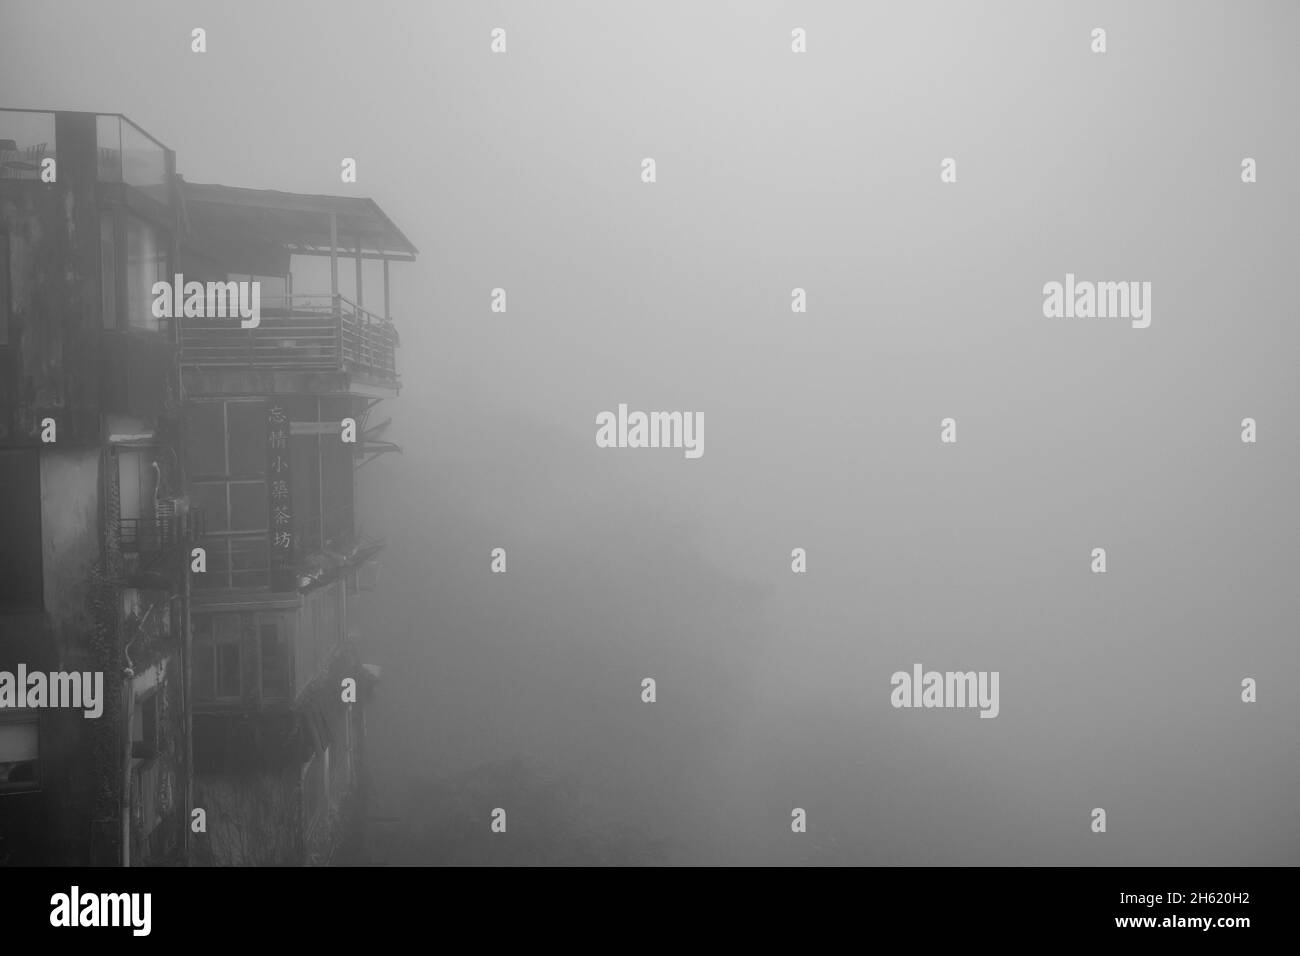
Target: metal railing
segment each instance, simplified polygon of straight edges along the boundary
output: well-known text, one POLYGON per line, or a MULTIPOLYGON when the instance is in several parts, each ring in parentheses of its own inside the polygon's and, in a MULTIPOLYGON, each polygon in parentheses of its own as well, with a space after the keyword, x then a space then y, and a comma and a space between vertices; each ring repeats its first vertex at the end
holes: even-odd
POLYGON ((181 365, 193 367, 222 367, 361 372, 393 384, 398 382, 395 359, 398 337, 393 323, 360 307, 339 294, 298 294, 262 298, 258 327, 243 329, 239 318, 184 318, 177 321, 181 365))
POLYGON ((189 513, 149 518, 120 518, 120 550, 124 553, 147 554, 160 554, 195 540, 205 533, 204 512, 199 509, 192 509, 189 513))

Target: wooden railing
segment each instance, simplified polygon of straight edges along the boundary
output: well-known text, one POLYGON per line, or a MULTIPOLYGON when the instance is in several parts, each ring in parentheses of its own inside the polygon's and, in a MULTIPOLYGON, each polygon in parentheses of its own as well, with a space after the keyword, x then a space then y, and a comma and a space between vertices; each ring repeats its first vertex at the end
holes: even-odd
POLYGON ((369 375, 395 385, 399 382, 394 358, 399 338, 391 322, 354 304, 343 296, 324 294, 299 294, 261 299, 259 326, 245 330, 239 318, 183 318, 177 321, 181 365, 192 367, 229 367, 292 370, 352 371, 369 375))

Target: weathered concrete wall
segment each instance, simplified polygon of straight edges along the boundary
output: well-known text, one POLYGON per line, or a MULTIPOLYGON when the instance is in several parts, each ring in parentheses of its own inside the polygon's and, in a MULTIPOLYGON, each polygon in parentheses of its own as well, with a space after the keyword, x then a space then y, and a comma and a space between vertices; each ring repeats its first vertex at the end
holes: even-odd
POLYGON ((45 607, 54 631, 60 658, 67 666, 77 668, 85 653, 84 638, 89 626, 86 604, 92 571, 101 558, 100 452, 98 448, 65 448, 55 445, 46 447, 41 456, 41 493, 44 593, 45 607))
MULTIPOLYGON (((0 445, 28 445, 38 443, 42 419, 49 417, 57 421, 59 441, 65 445, 88 445, 100 442, 101 413, 111 411, 154 419, 177 402, 179 374, 172 345, 165 334, 104 330, 101 288, 100 212, 125 201, 124 186, 98 183, 95 115, 61 112, 56 115, 57 181, 0 180, 0 229, 7 239, 9 308, 6 345, 0 346, 0 445)), ((125 204, 167 217, 165 208, 137 200, 125 204)), ((118 249, 119 264, 126 250, 118 249)))
POLYGON ((100 315, 99 244, 95 117, 91 114, 60 114, 56 119, 58 182, 0 180, 0 227, 8 237, 10 309, 7 347, 0 348, 0 443, 29 444, 38 441, 41 419, 52 416, 58 423, 60 440, 71 445, 97 442, 101 396, 98 348, 100 315))

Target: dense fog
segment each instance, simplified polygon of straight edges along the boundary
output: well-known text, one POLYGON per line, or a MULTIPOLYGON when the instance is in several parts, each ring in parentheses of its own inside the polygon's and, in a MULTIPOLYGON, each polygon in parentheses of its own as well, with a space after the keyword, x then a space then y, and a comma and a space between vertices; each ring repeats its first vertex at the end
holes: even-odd
MULTIPOLYGON (((360 530, 387 541, 378 582, 354 607, 363 658, 383 669, 378 701, 368 714, 366 861, 381 864, 541 863, 1234 864, 1294 861, 1299 590, 1294 304, 1287 294, 1295 227, 1297 127, 1275 123, 1298 87, 1293 8, 1273 30, 1246 30, 1211 4, 1116 4, 1105 18, 1113 49, 1103 65, 1088 57, 1089 18, 1063 4, 419 3, 132 4, 5 3, 0 79, 5 105, 124 112, 171 148, 187 181, 373 197, 422 253, 390 272, 403 390, 374 413, 400 447, 357 473, 360 530), (1120 320, 1043 318, 1043 285, 1067 274, 1153 283, 1151 327, 1120 320), (1001 672, 1000 714, 892 708, 890 676, 925 668, 1001 672), (596 415, 619 407, 702 413, 705 450, 597 448, 596 415), (1273 156, 1245 222, 1236 164, 1250 154, 1273 156), (1108 807, 1112 841, 1090 840, 1088 811, 1108 807), (1239 421, 1250 414, 1268 440, 1242 451, 1239 421), (1241 706, 1239 681, 1260 678, 1260 707, 1241 706), (189 53, 191 27, 208 29, 208 53, 189 53), (794 26, 807 28, 809 54, 789 54, 794 26), (1092 548, 1108 549, 1108 573, 1088 573, 1092 548), (339 182, 341 158, 357 159, 357 185, 339 182), (958 160, 957 184, 940 184, 940 160, 958 160), (508 53, 489 52, 492 28, 508 30, 508 53), (807 834, 791 833, 792 808, 807 810, 807 834), (960 440, 940 443, 940 422, 951 415, 960 440), (806 549, 807 574, 791 573, 792 549, 806 549), (509 814, 505 836, 488 828, 496 807, 509 814), (506 549, 507 573, 490 572, 492 549, 506 549), (640 181, 644 157, 657 160, 657 182, 640 181), (790 311, 794 288, 806 289, 807 312, 790 311)), ((294 272, 298 290, 329 279, 318 260, 294 272)), ((367 302, 383 283, 367 265, 367 302)))

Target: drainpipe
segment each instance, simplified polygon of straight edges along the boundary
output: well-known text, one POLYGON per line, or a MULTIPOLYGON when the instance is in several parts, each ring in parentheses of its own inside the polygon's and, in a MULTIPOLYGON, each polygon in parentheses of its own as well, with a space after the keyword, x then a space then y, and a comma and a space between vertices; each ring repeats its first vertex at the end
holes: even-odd
POLYGON ((124 712, 123 727, 124 746, 123 750, 121 816, 121 866, 130 867, 130 853, 131 831, 130 822, 132 805, 131 794, 132 730, 131 724, 134 707, 133 672, 131 667, 123 668, 123 687, 122 696, 124 712))
POLYGON ((132 722, 135 700, 133 682, 135 674, 129 650, 139 635, 153 610, 152 604, 135 627, 135 634, 122 649, 126 664, 122 671, 123 681, 123 751, 121 805, 121 858, 123 867, 130 867, 131 823, 132 802, 131 798, 132 722))
POLYGON ((190 550, 194 540, 187 535, 188 544, 182 548, 182 590, 181 613, 182 697, 185 756, 184 812, 182 816, 183 850, 184 865, 190 866, 193 848, 191 817, 194 801, 194 783, 192 729, 192 670, 191 583, 189 571, 190 550))

